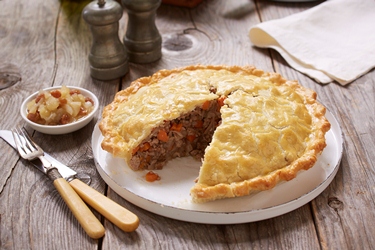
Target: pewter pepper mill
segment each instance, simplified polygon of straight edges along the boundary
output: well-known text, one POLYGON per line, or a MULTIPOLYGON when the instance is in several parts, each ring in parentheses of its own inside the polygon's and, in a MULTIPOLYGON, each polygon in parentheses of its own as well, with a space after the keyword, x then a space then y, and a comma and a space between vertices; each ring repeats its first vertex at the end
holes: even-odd
POLYGON ((130 62, 139 63, 148 63, 153 62, 161 58, 161 48, 162 40, 158 30, 155 24, 156 10, 161 5, 161 0, 122 0, 122 5, 126 8, 128 15, 128 21, 126 33, 123 39, 123 42, 127 50, 130 62))
POLYGON ((123 10, 120 4, 113 0, 101 0, 97 1, 94 1, 88 4, 84 9, 82 13, 83 18, 90 26, 93 38, 93 42, 89 56, 90 68, 91 77, 101 80, 110 80, 119 78, 125 75, 128 71, 128 56, 124 46, 121 42, 118 35, 119 25, 119 21, 123 14, 123 10))

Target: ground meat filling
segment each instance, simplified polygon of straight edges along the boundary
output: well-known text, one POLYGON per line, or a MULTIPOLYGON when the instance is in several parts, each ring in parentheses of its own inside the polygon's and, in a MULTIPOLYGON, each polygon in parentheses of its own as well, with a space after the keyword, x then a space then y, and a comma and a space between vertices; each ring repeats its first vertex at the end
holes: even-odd
POLYGON ((221 120, 220 108, 223 104, 222 97, 216 100, 207 101, 200 106, 176 119, 169 121, 165 121, 162 126, 155 128, 150 135, 136 148, 132 152, 133 156, 130 162, 130 167, 134 170, 141 170, 146 169, 151 170, 158 169, 162 169, 166 162, 174 158, 179 157, 192 156, 199 160, 203 157, 205 149, 211 141, 214 132, 221 120))

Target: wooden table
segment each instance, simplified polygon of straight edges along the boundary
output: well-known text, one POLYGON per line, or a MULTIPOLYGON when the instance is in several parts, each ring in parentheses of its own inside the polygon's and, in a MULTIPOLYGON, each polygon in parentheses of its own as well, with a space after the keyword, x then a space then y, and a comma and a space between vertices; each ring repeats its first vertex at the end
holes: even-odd
MULTIPOLYGON (((95 212, 106 228, 106 236, 99 240, 93 240, 87 236, 48 179, 17 155, 4 141, 0 139, 1 164, 0 187, 0 249, 237 249, 374 249, 375 243, 375 165, 375 110, 375 72, 372 71, 345 87, 335 83, 321 85, 293 69, 274 50, 258 49, 253 47, 248 37, 249 28, 256 23, 287 16, 310 8, 321 2, 297 3, 287 3, 255 0, 255 8, 248 8, 252 1, 206 0, 194 9, 163 5, 158 9, 156 23, 163 39, 162 60, 148 64, 130 64, 130 71, 124 78, 108 82, 93 80, 89 74, 89 63, 87 59, 92 40, 89 28, 80 15, 88 1, 44 0, 2 0, 0 4, 0 74, 3 80, 17 82, 12 86, 0 91, 0 129, 10 129, 16 125, 25 125, 19 114, 19 107, 24 98, 37 90, 54 85, 72 85, 84 87, 98 95, 102 108, 111 101, 118 90, 126 88, 136 78, 149 75, 158 70, 200 63, 205 64, 254 65, 266 71, 275 71, 290 79, 296 79, 303 85, 316 91, 319 99, 335 116, 340 124, 344 135, 344 152, 338 173, 326 190, 311 202, 289 213, 262 221, 233 225, 213 225, 189 223, 163 217, 141 209, 118 196, 100 177, 95 167, 91 146, 91 137, 94 126, 100 115, 86 127, 74 133, 56 136, 33 133, 35 140, 52 155, 77 171, 90 174, 92 178, 91 186, 138 215, 141 222, 139 228, 134 232, 126 234, 95 212)), ((125 34, 127 15, 125 11, 120 23, 120 38, 125 34)))

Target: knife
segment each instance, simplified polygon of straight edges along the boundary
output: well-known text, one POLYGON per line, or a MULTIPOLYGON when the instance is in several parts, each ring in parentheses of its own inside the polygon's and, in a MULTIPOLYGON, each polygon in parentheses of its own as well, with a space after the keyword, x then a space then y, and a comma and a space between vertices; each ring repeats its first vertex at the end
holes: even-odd
MULTIPOLYGON (((131 232, 137 229, 139 225, 139 218, 133 213, 118 204, 89 186, 76 177, 80 175, 72 169, 57 160, 48 154, 44 153, 45 158, 58 169, 63 178, 65 178, 81 198, 83 200, 110 221, 125 232, 131 232)), ((16 148, 14 140, 11 131, 5 130, 0 130, 0 137, 4 139, 8 144, 14 148, 16 148)), ((30 161, 35 167, 44 173, 43 165, 39 159, 30 161)), ((88 175, 83 174, 82 176, 84 180, 89 183, 90 179, 88 175)))

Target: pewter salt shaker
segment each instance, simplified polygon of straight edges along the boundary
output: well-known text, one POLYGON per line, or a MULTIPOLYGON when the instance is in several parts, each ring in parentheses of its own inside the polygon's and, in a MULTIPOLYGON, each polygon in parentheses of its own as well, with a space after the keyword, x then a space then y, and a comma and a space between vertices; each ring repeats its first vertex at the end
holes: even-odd
POLYGON ((90 68, 91 76, 96 79, 103 80, 110 80, 119 78, 125 75, 129 71, 128 62, 128 56, 125 47, 121 42, 118 35, 119 25, 119 21, 123 14, 123 9, 120 4, 113 0, 100 0, 98 1, 94 1, 88 4, 83 10, 82 15, 85 21, 89 24, 93 39, 93 42, 89 56, 90 68))
POLYGON ((153 62, 161 58, 161 48, 162 40, 158 30, 155 24, 156 10, 161 5, 161 0, 122 0, 122 3, 128 14, 128 21, 126 33, 123 39, 123 41, 128 53, 130 62, 139 63, 148 63, 153 62))

